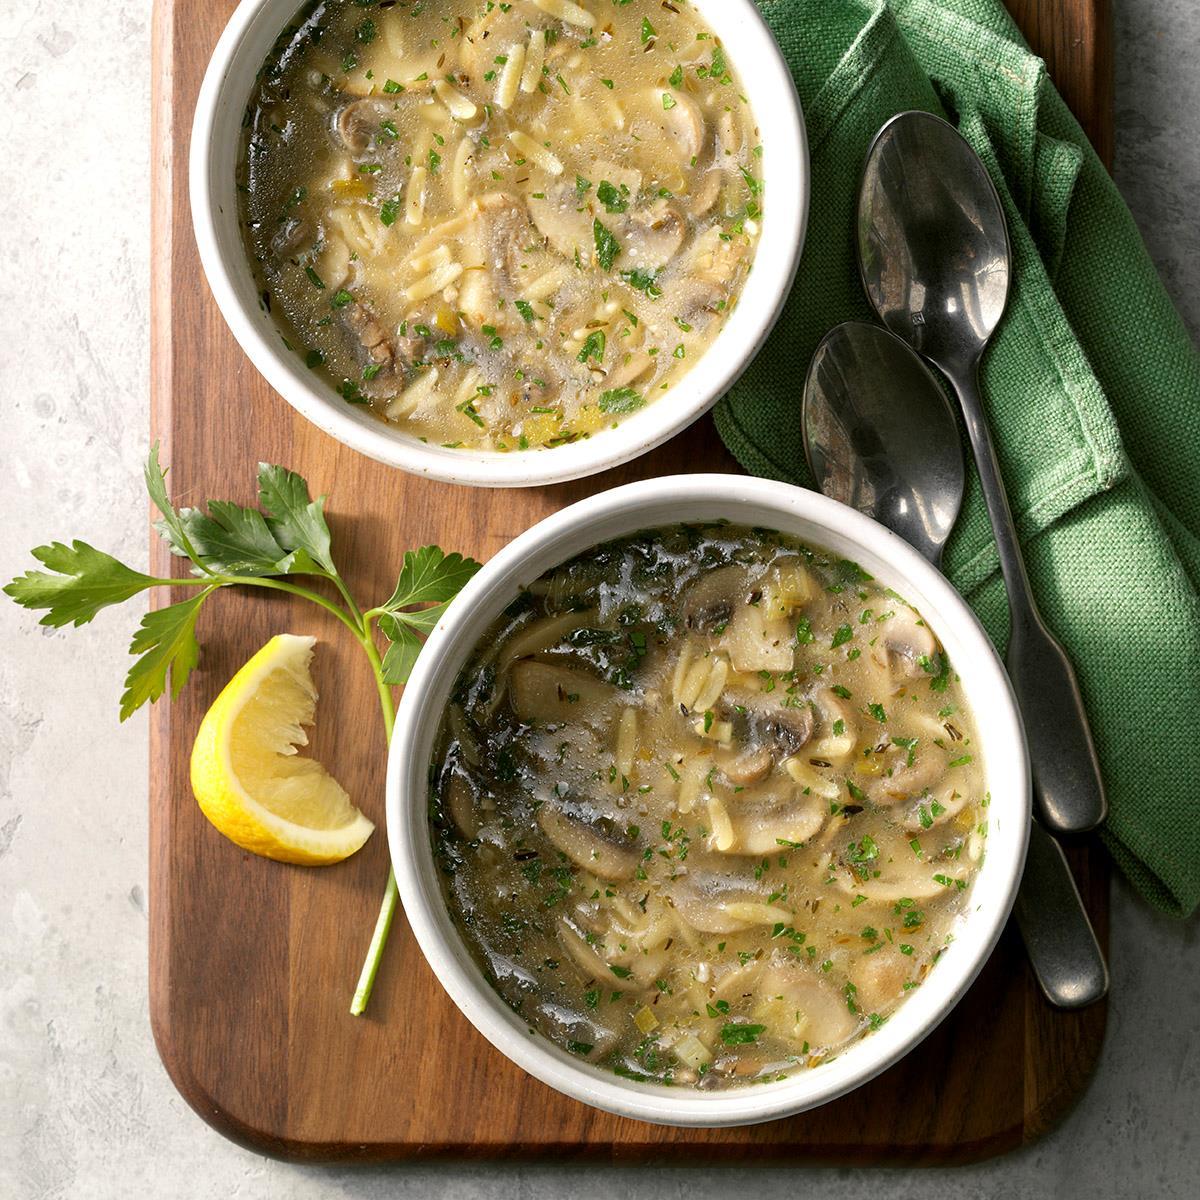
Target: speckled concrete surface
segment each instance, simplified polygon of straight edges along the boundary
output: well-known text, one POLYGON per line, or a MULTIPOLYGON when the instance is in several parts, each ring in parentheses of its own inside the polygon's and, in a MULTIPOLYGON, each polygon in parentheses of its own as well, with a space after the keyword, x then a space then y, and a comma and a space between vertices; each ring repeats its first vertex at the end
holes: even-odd
MULTIPOLYGON (((109 613, 83 633, 41 630, 13 606, 0 603, 0 1197, 13 1200, 249 1197, 608 1198, 616 1189, 658 1200, 725 1195, 744 1187, 766 1200, 802 1193, 830 1197, 1172 1197, 1193 1195, 1200 1168, 1200 964, 1195 925, 1158 920, 1118 885, 1114 904, 1113 995, 1108 1041, 1096 1077, 1078 1108, 1058 1132, 1022 1154, 958 1171, 765 1170, 757 1173, 480 1167, 348 1170, 302 1168, 265 1161, 222 1141, 179 1100, 158 1062, 146 1019, 146 725, 141 717, 119 727, 114 716, 134 612, 109 613)), ((0 298, 7 321, 0 337, 0 477, 8 483, 0 534, 0 573, 8 578, 26 565, 26 549, 51 537, 81 536, 135 563, 143 561, 145 529, 139 470, 147 442, 148 110, 149 0, 6 0, 0 20, 0 227, 5 230, 0 298)), ((1200 331, 1200 71, 1200 7, 1192 0, 1118 0, 1118 179, 1192 331, 1200 331)))

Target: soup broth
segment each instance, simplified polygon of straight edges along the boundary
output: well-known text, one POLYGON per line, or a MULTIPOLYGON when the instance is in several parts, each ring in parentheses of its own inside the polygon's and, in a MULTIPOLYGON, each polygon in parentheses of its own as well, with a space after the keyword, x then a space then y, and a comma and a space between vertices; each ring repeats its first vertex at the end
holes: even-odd
POLYGON ((330 0, 307 7, 279 40, 250 99, 239 182, 245 238, 262 294, 287 343, 353 403, 433 444, 507 451, 555 446, 593 435, 662 395, 701 359, 736 303, 755 253, 762 203, 761 149, 752 113, 720 42, 685 0, 584 0, 381 0, 330 0))
POLYGON ((727 526, 682 526, 645 532, 590 551, 539 579, 496 622, 460 675, 442 725, 431 774, 432 835, 449 910, 488 981, 531 1028, 572 1053, 625 1076, 709 1088, 772 1079, 819 1063, 883 1023, 942 955, 965 908, 985 846, 987 799, 972 717, 945 651, 917 611, 857 567, 783 535, 727 526))

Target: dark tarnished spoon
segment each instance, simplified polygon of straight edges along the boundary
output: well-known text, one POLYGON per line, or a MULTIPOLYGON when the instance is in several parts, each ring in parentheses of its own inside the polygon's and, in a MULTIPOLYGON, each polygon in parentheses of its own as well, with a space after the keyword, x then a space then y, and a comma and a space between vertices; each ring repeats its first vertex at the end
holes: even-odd
POLYGON ((981 160, 953 126, 926 112, 906 112, 883 125, 868 154, 858 206, 858 251, 862 281, 872 304, 885 325, 943 373, 962 408, 992 525, 1009 602, 1011 625, 1007 664, 1026 726, 1039 815, 1055 833, 1083 832, 1097 827, 1106 817, 1107 804, 1097 756, 1074 670, 1062 646, 1046 628, 1033 598, 979 390, 978 367, 1006 306, 1011 276, 1011 257, 1007 226, 1000 198, 981 160))
MULTIPOLYGON (((961 506, 965 484, 962 453, 955 417, 934 375, 904 343, 879 326, 850 322, 836 327, 819 346, 810 365, 803 396, 803 427, 806 455, 820 491, 872 517, 910 543, 937 568, 961 506)), ((1033 820, 1027 860, 1014 910, 1038 983, 1049 1001, 1061 1008, 1080 1008, 1103 998, 1110 984, 1106 963, 1059 842, 1033 820)))

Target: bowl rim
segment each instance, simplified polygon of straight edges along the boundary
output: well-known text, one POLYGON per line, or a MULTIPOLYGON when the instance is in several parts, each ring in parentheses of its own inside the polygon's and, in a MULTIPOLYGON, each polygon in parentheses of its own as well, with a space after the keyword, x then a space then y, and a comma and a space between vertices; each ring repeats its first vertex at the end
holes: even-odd
POLYGON ((810 166, 804 117, 789 67, 765 20, 751 0, 699 0, 701 17, 717 26, 738 26, 736 36, 754 44, 753 61, 742 75, 766 149, 763 159, 764 183, 772 198, 765 207, 754 261, 738 304, 704 354, 705 370, 690 369, 670 390, 632 416, 590 438, 552 449, 504 452, 445 448, 429 445, 349 405, 287 349, 260 305, 241 240, 231 172, 237 149, 217 142, 217 128, 228 112, 243 113, 252 77, 285 21, 302 6, 302 0, 240 0, 214 48, 196 101, 189 151, 189 193, 193 227, 203 271, 218 308, 238 344, 267 383, 306 419, 340 442, 382 463, 446 482, 488 487, 539 486, 568 481, 615 467, 652 450, 700 418, 729 390, 758 354, 782 312, 795 280, 807 228, 810 196, 810 166), (754 96, 782 99, 767 117, 754 96), (768 119, 774 124, 769 138, 764 133, 768 119))
POLYGON ((408 922, 429 965, 454 1003, 491 1044, 531 1075, 564 1094, 614 1114, 679 1127, 717 1127, 755 1123, 794 1114, 836 1098, 874 1077, 916 1046, 948 1014, 974 980, 995 947, 1012 906, 1023 868, 1031 813, 1030 774, 1025 737, 1012 689, 999 657, 975 615, 950 583, 908 544, 865 515, 814 492, 769 480, 733 475, 687 475, 641 480, 578 502, 544 519, 507 545, 479 571, 447 609, 423 649, 401 701, 387 763, 386 822, 392 862, 408 922), (988 791, 1006 807, 990 809, 987 852, 950 952, 879 1030, 867 1035, 827 1062, 778 1082, 709 1093, 631 1082, 579 1060, 527 1028, 484 979, 453 924, 442 895, 430 843, 427 811, 428 756, 450 687, 479 636, 522 586, 587 547, 638 529, 707 519, 724 512, 734 523, 765 524, 737 518, 738 511, 762 514, 766 509, 780 522, 774 528, 810 526, 825 533, 796 535, 840 553, 844 546, 879 569, 888 583, 935 615, 939 636, 950 647, 977 716, 986 697, 986 726, 980 722, 980 742, 986 746, 988 791), (589 531, 612 525, 597 537, 589 531))

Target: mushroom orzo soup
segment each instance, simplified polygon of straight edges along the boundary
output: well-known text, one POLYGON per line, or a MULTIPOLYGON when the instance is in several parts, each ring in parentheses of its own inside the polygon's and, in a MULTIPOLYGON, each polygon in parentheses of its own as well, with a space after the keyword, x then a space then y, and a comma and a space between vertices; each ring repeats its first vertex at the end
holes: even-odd
POLYGON ((816 1065, 885 1022, 942 955, 966 906, 986 842, 987 798, 972 715, 946 653, 918 612, 857 567, 783 535, 727 526, 685 526, 654 530, 600 546, 535 581, 494 625, 460 674, 442 725, 431 774, 432 835, 449 911, 488 981, 536 1033, 620 1075, 708 1088, 768 1079, 816 1065))
POLYGON ((506 451, 555 446, 593 435, 661 396, 699 363, 736 303, 754 257, 763 200, 761 149, 752 112, 720 42, 686 0, 328 0, 303 9, 275 46, 248 104, 239 182, 246 242, 266 304, 287 344, 352 403, 432 444, 506 451))

